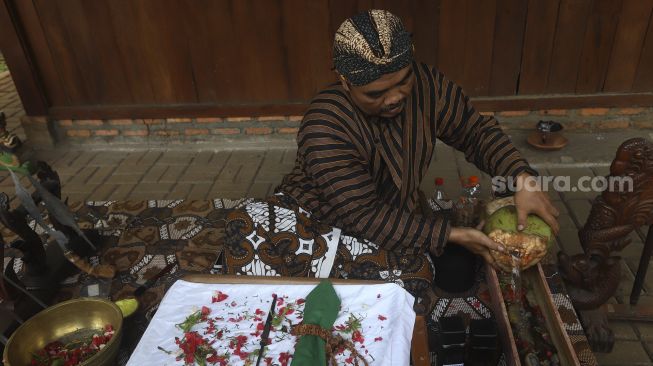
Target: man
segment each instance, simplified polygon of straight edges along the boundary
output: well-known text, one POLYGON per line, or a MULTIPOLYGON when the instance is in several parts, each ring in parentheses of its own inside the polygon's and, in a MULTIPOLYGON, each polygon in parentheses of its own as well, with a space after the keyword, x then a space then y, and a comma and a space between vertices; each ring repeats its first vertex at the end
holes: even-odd
MULTIPOLYGON (((341 82, 319 93, 312 102, 302 121, 297 139, 298 149, 295 168, 284 179, 275 196, 263 202, 254 202, 229 215, 226 226, 225 265, 227 273, 273 275, 359 278, 397 282, 419 298, 428 307, 433 305, 432 272, 429 255, 440 256, 446 245, 458 245, 490 261, 489 249, 504 250, 476 228, 452 227, 447 217, 420 214, 418 187, 429 165, 436 138, 464 152, 467 159, 489 174, 516 177, 520 184, 535 173, 511 143, 494 118, 479 115, 459 87, 434 68, 414 61, 411 38, 399 19, 387 11, 371 10, 348 19, 338 28, 334 43, 334 65, 341 82)), ((557 230, 557 212, 543 192, 521 189, 515 195, 520 224, 525 224, 527 214, 536 213, 557 230)))

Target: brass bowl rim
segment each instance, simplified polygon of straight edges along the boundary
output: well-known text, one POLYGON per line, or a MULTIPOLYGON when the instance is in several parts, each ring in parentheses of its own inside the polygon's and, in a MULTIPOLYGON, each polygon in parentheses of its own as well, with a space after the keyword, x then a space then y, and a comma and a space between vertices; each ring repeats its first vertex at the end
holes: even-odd
POLYGON ((87 302, 99 302, 108 305, 121 317, 118 325, 111 324, 114 328, 114 335, 104 348, 82 363, 77 366, 84 366, 95 360, 103 351, 109 349, 111 345, 117 342, 122 329, 122 324, 124 320, 121 310, 112 301, 101 298, 87 297, 80 297, 55 304, 41 311, 30 318, 18 327, 12 334, 5 345, 2 358, 4 363, 8 363, 8 352, 16 334, 18 333, 20 329, 31 322, 36 322, 41 317, 59 308, 67 306, 72 303, 87 302))

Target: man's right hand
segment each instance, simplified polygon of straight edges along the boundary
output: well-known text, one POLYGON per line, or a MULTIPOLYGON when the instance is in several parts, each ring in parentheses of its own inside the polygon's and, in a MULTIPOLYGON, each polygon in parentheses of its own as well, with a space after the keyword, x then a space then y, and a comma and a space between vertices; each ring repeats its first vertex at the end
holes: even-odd
POLYGON ((456 244, 464 247, 473 253, 481 256, 491 265, 496 268, 494 259, 489 251, 490 249, 502 252, 506 250, 504 246, 492 240, 479 229, 484 225, 481 223, 478 228, 462 227, 455 227, 450 230, 449 241, 456 244))

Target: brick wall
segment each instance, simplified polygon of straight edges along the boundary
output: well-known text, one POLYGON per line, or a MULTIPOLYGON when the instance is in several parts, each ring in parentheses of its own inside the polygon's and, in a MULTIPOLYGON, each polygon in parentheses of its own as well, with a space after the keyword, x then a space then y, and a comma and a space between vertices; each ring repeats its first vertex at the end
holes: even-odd
POLYGON ((593 108, 571 109, 556 109, 533 111, 505 111, 494 113, 483 113, 495 115, 505 129, 520 130, 529 130, 533 129, 538 121, 543 120, 552 120, 561 123, 567 131, 586 131, 590 132, 596 130, 635 128, 642 129, 653 129, 653 108, 641 108, 593 108))
POLYGON ((187 141, 203 141, 228 138, 246 138, 255 135, 282 135, 293 139, 297 132, 302 116, 268 116, 254 118, 247 117, 211 118, 178 118, 156 119, 122 119, 100 120, 63 120, 53 121, 53 127, 58 141, 67 141, 75 143, 106 141, 138 142, 145 140, 159 141, 164 140, 187 141))
MULTIPOLYGON (((60 120, 51 122, 50 130, 56 137, 58 141, 65 141, 73 143, 166 141, 181 142, 204 141, 231 139, 246 139, 256 136, 273 136, 294 139, 302 116, 265 116, 267 117, 198 118, 136 119, 90 120, 60 120)), ((495 115, 505 130, 531 130, 539 120, 552 120, 562 123, 567 131, 590 131, 608 129, 621 129, 628 128, 653 129, 653 108, 586 108, 582 109, 557 109, 533 111, 518 111, 486 112, 482 113, 495 115)))

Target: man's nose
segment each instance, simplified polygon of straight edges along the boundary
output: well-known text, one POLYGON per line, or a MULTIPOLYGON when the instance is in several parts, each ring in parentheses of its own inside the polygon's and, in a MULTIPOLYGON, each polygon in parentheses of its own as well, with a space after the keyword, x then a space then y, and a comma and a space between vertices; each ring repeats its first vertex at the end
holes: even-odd
POLYGON ((385 101, 385 105, 389 106, 392 105, 398 104, 404 97, 402 93, 398 91, 393 91, 386 97, 385 101))

